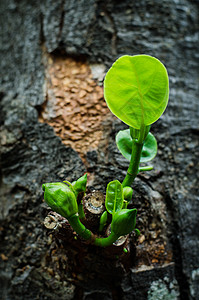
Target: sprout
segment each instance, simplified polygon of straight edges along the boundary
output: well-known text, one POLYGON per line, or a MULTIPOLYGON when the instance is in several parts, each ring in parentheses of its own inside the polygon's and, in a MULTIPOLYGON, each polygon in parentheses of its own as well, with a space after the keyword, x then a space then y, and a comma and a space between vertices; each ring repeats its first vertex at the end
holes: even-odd
POLYGON ((126 55, 119 58, 112 66, 107 73, 104 82, 104 94, 106 102, 112 113, 129 126, 129 128, 118 132, 116 139, 116 144, 120 152, 130 163, 125 177, 122 183, 117 180, 110 181, 107 186, 105 204, 106 209, 99 219, 99 231, 102 232, 105 227, 111 224, 111 232, 109 236, 105 237, 97 237, 81 223, 80 219, 85 220, 82 200, 86 192, 87 178, 87 173, 75 181, 71 183, 67 181, 55 183, 49 183, 43 184, 44 198, 48 205, 56 212, 67 218, 76 233, 85 239, 98 246, 104 247, 112 245, 120 236, 126 235, 135 230, 137 237, 140 233, 139 230, 135 229, 137 212, 136 208, 132 209, 128 209, 127 207, 132 198, 133 192, 131 186, 139 172, 152 170, 154 166, 139 164, 145 164, 152 160, 157 154, 157 142, 154 136, 149 132, 152 124, 159 119, 167 106, 169 95, 169 83, 167 71, 164 65, 156 58, 146 55, 142 55, 130 56, 126 55))

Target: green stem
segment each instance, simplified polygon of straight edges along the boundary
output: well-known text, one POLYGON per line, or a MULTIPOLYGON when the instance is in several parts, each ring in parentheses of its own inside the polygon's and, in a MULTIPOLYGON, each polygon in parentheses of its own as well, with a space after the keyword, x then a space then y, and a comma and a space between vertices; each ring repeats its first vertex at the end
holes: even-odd
POLYGON ((90 240, 92 236, 92 235, 91 231, 86 228, 81 222, 78 215, 75 214, 71 216, 68 220, 70 224, 76 233, 80 236, 86 240, 90 240))
MULTIPOLYGON (((129 168, 128 168, 126 176, 123 181, 122 185, 123 187, 127 186, 131 186, 135 178, 139 172, 139 167, 141 154, 144 142, 144 141, 146 138, 150 129, 150 125, 148 126, 142 125, 139 131, 139 137, 133 139, 132 148, 131 160, 130 161, 129 168)), ((134 132, 130 127, 130 129, 133 137, 137 135, 137 131, 134 132)))
POLYGON ((78 206, 78 213, 81 220, 85 220, 85 215, 83 207, 83 205, 82 200, 81 202, 78 206))
POLYGON ((127 172, 126 176, 122 184, 123 187, 127 186, 131 186, 133 182, 139 171, 139 166, 141 154, 142 149, 143 145, 143 142, 141 143, 134 139, 133 141, 132 148, 131 160, 127 172))
POLYGON ((146 166, 142 167, 139 167, 139 172, 148 171, 153 170, 153 166, 146 166))
POLYGON ((95 245, 97 246, 104 247, 111 246, 118 238, 117 234, 116 236, 112 231, 111 233, 108 237, 104 238, 96 238, 94 242, 95 245))
POLYGON ((119 237, 112 232, 108 237, 104 238, 94 238, 94 236, 91 231, 86 228, 81 222, 79 219, 79 216, 75 214, 76 215, 71 216, 68 220, 70 224, 76 233, 80 236, 86 240, 93 240, 92 243, 97 246, 104 247, 106 247, 112 245, 118 238, 119 237))
POLYGON ((140 130, 139 133, 138 143, 144 143, 145 140, 150 130, 151 126, 152 125, 144 126, 146 125, 142 125, 140 130))
POLYGON ((123 205, 122 209, 127 209, 128 203, 129 202, 125 200, 123 201, 123 205))

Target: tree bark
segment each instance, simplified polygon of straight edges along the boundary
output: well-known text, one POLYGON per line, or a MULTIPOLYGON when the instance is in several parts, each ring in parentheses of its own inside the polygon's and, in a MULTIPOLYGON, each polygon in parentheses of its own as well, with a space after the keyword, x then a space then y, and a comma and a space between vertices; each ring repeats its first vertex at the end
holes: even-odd
POLYGON ((0 289, 1 299, 114 299, 157 299, 157 293, 161 290, 161 299, 199 299, 199 255, 198 222, 199 218, 197 186, 198 178, 198 81, 197 38, 198 26, 197 1, 143 1, 117 1, 75 0, 43 1, 9 0, 0 2, 1 25, 0 30, 1 41, 0 52, 1 75, 0 80, 0 137, 1 147, 0 196, 0 289), (118 260, 105 258, 99 254, 99 249, 93 246, 85 256, 85 248, 77 249, 72 245, 65 245, 42 225, 48 213, 47 205, 43 203, 42 183, 67 180, 72 181, 89 172, 89 187, 104 193, 108 182, 115 179, 122 181, 128 165, 116 148, 114 140, 117 131, 127 127, 108 113, 102 98, 102 73, 109 68, 117 57, 125 54, 132 55, 145 53, 154 56, 161 60, 167 67, 170 79, 170 101, 166 112, 151 128, 157 138, 159 147, 158 155, 154 162, 155 170, 138 176, 134 184, 134 199, 131 205, 138 209, 137 227, 141 229, 141 237, 134 243, 136 250, 129 258, 128 268, 118 260), (61 75, 69 72, 67 78, 61 75))

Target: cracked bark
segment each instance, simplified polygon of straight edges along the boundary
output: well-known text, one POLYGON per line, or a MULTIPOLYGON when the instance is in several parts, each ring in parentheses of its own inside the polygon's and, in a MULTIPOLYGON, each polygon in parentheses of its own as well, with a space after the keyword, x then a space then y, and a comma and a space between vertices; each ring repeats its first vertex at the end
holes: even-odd
MULTIPOLYGON (((158 287, 171 294, 169 287, 172 283, 175 294, 180 290, 180 299, 195 299, 199 297, 198 254, 198 196, 197 192, 198 168, 198 100, 197 80, 198 76, 197 45, 198 19, 196 1, 183 0, 180 5, 175 1, 140 1, 135 3, 127 1, 56 1, 50 0, 41 3, 9 0, 0 3, 1 23, 0 31, 1 35, 0 60, 2 74, 0 86, 1 164, 0 256, 0 267, 1 293, 3 299, 45 299, 92 299, 98 297, 105 299, 145 299, 155 297, 158 287), (56 55, 72 55, 79 58, 84 57, 89 62, 100 62, 108 66, 120 55, 146 53, 159 58, 167 67, 170 78, 170 103, 163 117, 151 127, 159 142, 159 156, 154 160, 155 171, 139 175, 134 185, 135 195, 134 205, 139 208, 143 205, 156 206, 156 213, 159 203, 166 205, 166 228, 173 247, 173 259, 174 265, 133 268, 118 281, 112 280, 111 264, 104 265, 103 261, 97 261, 96 265, 91 263, 95 256, 93 252, 86 262, 85 268, 78 253, 69 248, 63 250, 63 245, 44 230, 41 225, 47 213, 46 207, 42 202, 41 184, 46 181, 73 180, 82 175, 86 168, 76 152, 69 147, 65 147, 49 125, 38 123, 38 112, 45 101, 45 75, 47 59, 52 51, 56 55), (91 278, 85 283, 84 273, 94 275, 97 269, 103 270, 98 281, 91 278), (82 263, 81 268, 74 264, 71 270, 70 259, 71 251, 75 261, 82 263), (162 199, 157 201, 154 191, 161 195, 162 199)), ((92 174, 94 187, 104 192, 107 182, 116 178, 122 181, 127 165, 115 148, 114 138, 118 130, 124 129, 125 125, 116 120, 110 119, 103 122, 104 130, 103 138, 96 152, 87 153, 88 169, 92 174)), ((125 271, 118 266, 118 276, 125 271)), ((142 214, 138 222, 142 223, 142 214)))

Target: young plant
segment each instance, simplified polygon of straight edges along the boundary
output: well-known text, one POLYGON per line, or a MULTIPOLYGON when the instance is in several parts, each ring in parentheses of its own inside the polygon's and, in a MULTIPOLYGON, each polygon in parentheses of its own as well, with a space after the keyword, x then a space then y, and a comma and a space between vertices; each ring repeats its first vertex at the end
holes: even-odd
POLYGON ((129 126, 126 130, 119 131, 116 137, 116 143, 118 148, 121 153, 130 163, 125 177, 122 183, 117 180, 109 182, 107 186, 105 204, 106 210, 101 216, 99 224, 99 232, 102 232, 110 218, 111 232, 108 237, 95 237, 92 232, 83 225, 80 219, 85 219, 83 208, 82 200, 86 192, 87 175, 82 176, 76 181, 72 183, 65 181, 62 183, 49 183, 43 184, 44 195, 44 199, 52 209, 67 219, 77 234, 95 245, 104 247, 109 246, 115 242, 121 236, 126 235, 135 230, 135 234, 139 234, 139 230, 135 228, 137 211, 136 209, 127 209, 128 205, 132 198, 133 192, 131 186, 138 173, 144 171, 149 171, 154 168, 150 165, 141 165, 149 162, 157 155, 157 143, 155 137, 149 131, 152 124, 159 119, 167 106, 169 94, 169 83, 167 71, 163 64, 156 58, 146 55, 142 55, 130 56, 126 55, 119 58, 112 66, 107 73, 104 82, 104 96, 107 104, 112 113, 129 126))

